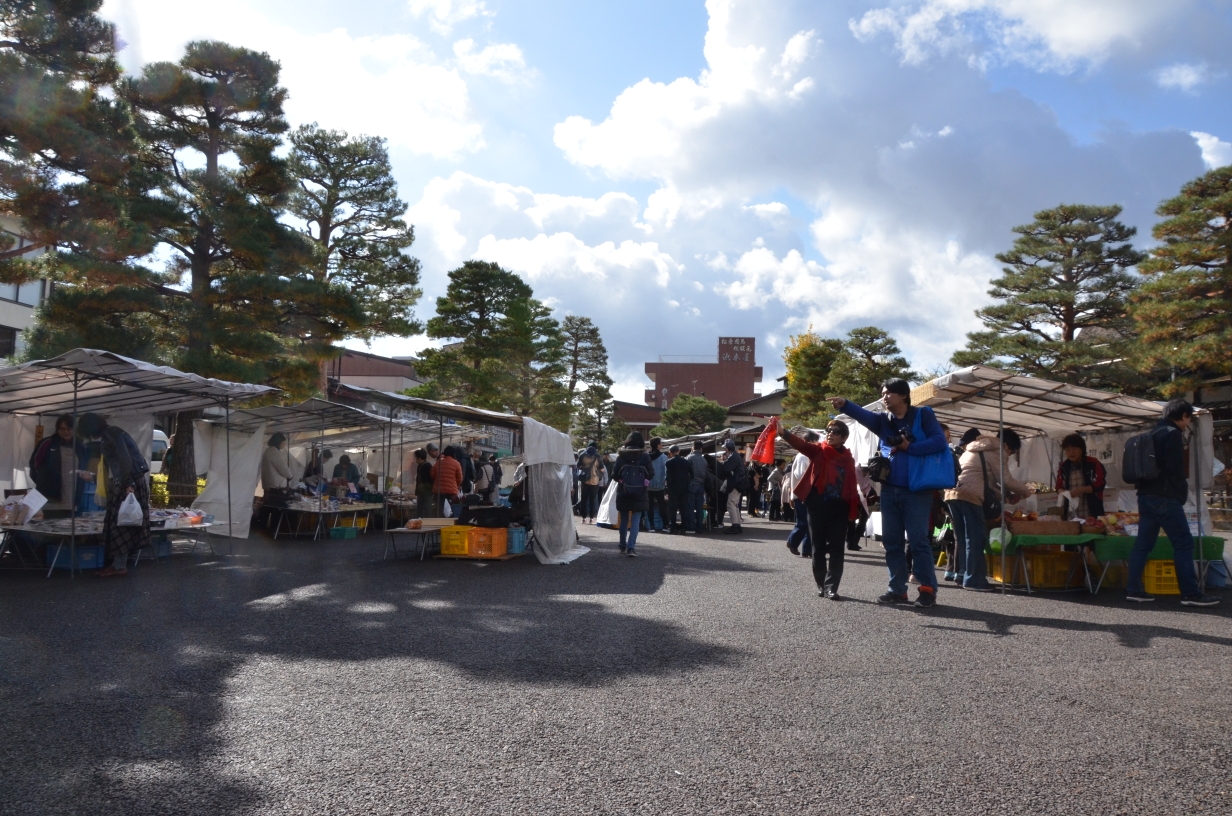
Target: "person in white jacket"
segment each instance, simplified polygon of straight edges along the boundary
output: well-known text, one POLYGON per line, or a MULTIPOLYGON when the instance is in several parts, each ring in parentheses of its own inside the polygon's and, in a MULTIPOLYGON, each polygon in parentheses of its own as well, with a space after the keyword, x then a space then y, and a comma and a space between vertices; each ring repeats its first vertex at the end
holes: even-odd
POLYGON ((274 433, 270 438, 266 449, 262 456, 261 469, 261 478, 263 489, 267 491, 273 489, 288 487, 293 477, 290 467, 287 461, 287 456, 283 449, 286 443, 286 436, 281 433, 274 433))
MULTIPOLYGON (((809 558, 812 553, 812 546, 808 531, 807 510, 803 501, 795 497, 793 493, 795 487, 804 476, 810 465, 810 460, 803 453, 797 453, 790 469, 790 477, 784 481, 783 494, 784 498, 791 496, 791 505, 794 511, 795 525, 786 542, 788 548, 793 554, 809 558)), ((809 430, 803 436, 804 442, 817 443, 820 437, 816 432, 809 430)))

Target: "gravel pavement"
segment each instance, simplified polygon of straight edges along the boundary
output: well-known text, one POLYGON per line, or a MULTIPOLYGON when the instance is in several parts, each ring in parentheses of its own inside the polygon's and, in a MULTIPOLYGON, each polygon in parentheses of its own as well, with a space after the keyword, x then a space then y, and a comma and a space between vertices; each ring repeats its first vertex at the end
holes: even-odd
POLYGON ((615 554, 615 533, 586 525, 580 532, 593 551, 570 565, 543 567, 530 557, 497 563, 382 559, 382 536, 327 542, 249 540, 230 557, 178 554, 157 564, 144 562, 123 579, 0 573, 0 814, 648 814, 1133 814, 1232 813, 1232 592, 1215 611, 1184 611, 1174 599, 1131 609, 1115 594, 988 595, 943 588, 934 610, 877 607, 886 577, 879 544, 850 556, 839 602, 818 598, 807 562, 785 550, 787 525, 750 521, 741 537, 642 535, 637 560, 615 554))

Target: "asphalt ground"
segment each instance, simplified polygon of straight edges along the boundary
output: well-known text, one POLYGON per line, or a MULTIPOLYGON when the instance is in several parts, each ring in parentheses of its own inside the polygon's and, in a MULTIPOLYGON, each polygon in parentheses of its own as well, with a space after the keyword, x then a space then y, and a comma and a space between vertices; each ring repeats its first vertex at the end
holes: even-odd
POLYGON ((0 573, 0 814, 655 814, 720 813, 913 814, 1164 814, 1232 812, 1232 592, 1215 611, 1184 611, 1174 599, 1132 609, 1115 594, 985 595, 944 588, 932 610, 875 606, 887 576, 879 548, 851 555, 839 602, 818 598, 806 560, 790 556, 782 543, 788 527, 753 521, 741 537, 642 535, 638 560, 617 555, 614 532, 583 526, 591 553, 567 566, 541 566, 530 556, 506 562, 382 560, 383 536, 325 542, 249 540, 232 556, 184 555, 138 566, 124 579, 0 573))

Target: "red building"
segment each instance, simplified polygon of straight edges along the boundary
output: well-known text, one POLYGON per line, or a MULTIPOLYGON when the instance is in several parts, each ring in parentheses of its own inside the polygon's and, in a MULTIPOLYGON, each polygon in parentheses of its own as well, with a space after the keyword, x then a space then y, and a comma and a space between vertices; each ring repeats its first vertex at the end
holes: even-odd
POLYGON ((750 400, 757 396, 753 386, 762 381, 762 368, 755 364, 755 337, 719 337, 718 354, 714 357, 661 356, 658 362, 645 364, 645 373, 655 383, 654 387, 645 391, 645 404, 663 409, 670 406, 675 397, 681 394, 704 396, 726 407, 750 400))

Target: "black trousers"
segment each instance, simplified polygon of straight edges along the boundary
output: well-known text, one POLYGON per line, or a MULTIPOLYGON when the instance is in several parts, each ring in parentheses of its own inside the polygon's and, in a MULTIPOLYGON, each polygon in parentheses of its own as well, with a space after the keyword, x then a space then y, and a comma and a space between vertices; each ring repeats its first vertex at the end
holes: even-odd
POLYGON ((814 489, 805 500, 810 539, 813 549, 812 569, 818 589, 831 589, 837 592, 843 574, 849 510, 847 502, 841 499, 824 500, 814 489))
POLYGON ((679 491, 668 491, 667 496, 668 509, 664 522, 665 529, 682 529, 687 498, 687 486, 679 491))
POLYGON ((651 530, 655 529, 653 515, 657 507, 663 529, 667 529, 670 526, 668 513, 669 509, 666 490, 648 490, 649 504, 646 516, 647 524, 647 528, 651 530))

